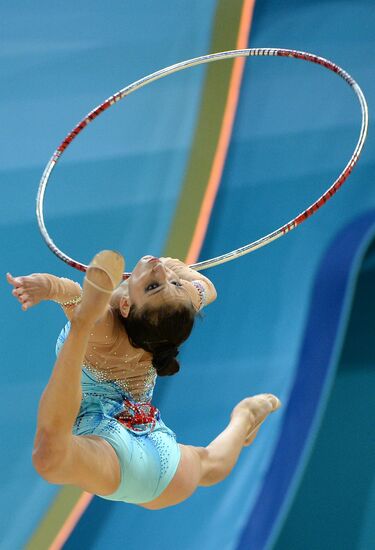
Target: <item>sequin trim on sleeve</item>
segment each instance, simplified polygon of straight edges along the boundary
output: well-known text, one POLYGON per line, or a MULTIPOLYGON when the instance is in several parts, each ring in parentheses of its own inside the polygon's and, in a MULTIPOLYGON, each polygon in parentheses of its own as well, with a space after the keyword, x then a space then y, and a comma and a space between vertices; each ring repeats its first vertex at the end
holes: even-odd
POLYGON ((201 281, 197 280, 192 281, 192 283, 197 290, 199 295, 200 302, 199 304, 198 311, 205 307, 207 300, 206 290, 204 286, 201 281))
POLYGON ((63 307, 67 307, 75 305, 81 302, 82 298, 82 295, 78 295, 80 296, 77 296, 72 299, 65 302, 56 302, 63 307))

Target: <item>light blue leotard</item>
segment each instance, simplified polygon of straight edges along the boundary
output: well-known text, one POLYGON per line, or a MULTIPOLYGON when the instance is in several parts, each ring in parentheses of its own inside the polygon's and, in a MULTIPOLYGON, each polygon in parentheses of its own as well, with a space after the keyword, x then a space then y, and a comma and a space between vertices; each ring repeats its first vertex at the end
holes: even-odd
MULTIPOLYGON (((99 381, 93 373, 82 367, 82 400, 80 410, 73 429, 74 435, 94 435, 102 437, 114 448, 119 460, 121 471, 121 481, 119 486, 113 494, 101 498, 132 503, 145 503, 154 499, 160 495, 171 481, 177 469, 180 458, 180 450, 174 433, 162 422, 159 411, 153 423, 139 424, 132 429, 124 427, 115 417, 125 410, 124 400, 132 401, 132 397, 128 394, 116 382, 99 381)), ((56 346, 57 354, 63 345, 70 329, 70 323, 66 324, 59 335, 56 346)), ((152 397, 152 386, 148 399, 152 397)))

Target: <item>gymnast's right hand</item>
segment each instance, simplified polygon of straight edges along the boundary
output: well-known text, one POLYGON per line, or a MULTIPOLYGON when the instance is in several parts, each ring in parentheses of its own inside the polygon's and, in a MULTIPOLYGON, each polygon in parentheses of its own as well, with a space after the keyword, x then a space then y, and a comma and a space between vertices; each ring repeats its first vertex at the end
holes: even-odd
POLYGON ((42 274, 33 274, 25 276, 14 277, 9 273, 6 274, 7 280, 13 287, 12 294, 18 300, 22 306, 22 310, 25 311, 31 307, 38 304, 40 301, 48 299, 50 289, 50 285, 47 277, 42 274))

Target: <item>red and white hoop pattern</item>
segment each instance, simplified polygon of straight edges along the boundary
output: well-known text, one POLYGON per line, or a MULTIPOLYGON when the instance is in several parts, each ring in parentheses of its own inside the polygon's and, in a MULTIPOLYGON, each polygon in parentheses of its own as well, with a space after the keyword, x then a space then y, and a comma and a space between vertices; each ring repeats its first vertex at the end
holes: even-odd
MULTIPOLYGON (((193 269, 200 270, 209 268, 234 259, 266 245, 287 233, 299 225, 314 213, 334 195, 347 179, 358 160, 366 138, 368 125, 368 109, 364 95, 360 87, 350 75, 331 61, 312 54, 295 50, 264 48, 251 48, 240 50, 234 50, 207 55, 184 61, 157 71, 129 85, 107 99, 83 118, 67 136, 55 151, 45 168, 38 188, 36 212, 39 228, 46 243, 55 255, 71 266, 82 271, 86 271, 87 266, 63 253, 54 243, 48 233, 44 222, 43 207, 45 192, 51 173, 62 154, 79 133, 92 121, 112 105, 145 85, 176 72, 202 64, 225 59, 250 56, 268 56, 289 57, 308 61, 322 66, 336 73, 350 85, 359 100, 362 118, 359 137, 353 153, 345 167, 338 177, 322 196, 297 216, 276 230, 253 242, 225 254, 192 265, 193 269)), ((124 278, 131 274, 125 273, 124 278)))

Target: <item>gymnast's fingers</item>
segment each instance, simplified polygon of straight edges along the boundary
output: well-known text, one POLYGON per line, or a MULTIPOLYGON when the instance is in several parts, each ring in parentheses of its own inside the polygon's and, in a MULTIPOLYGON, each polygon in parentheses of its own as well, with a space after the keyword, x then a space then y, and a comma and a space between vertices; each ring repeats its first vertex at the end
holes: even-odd
POLYGON ((14 292, 16 291, 12 291, 12 295, 21 303, 22 303, 22 301, 19 296, 14 292))
POLYGON ((12 293, 13 296, 18 300, 21 305, 23 304, 24 300, 23 296, 22 294, 17 292, 17 290, 13 290, 12 293))
POLYGON ((22 304, 22 310, 25 311, 34 305, 32 301, 30 299, 26 299, 22 304))
POLYGON ((13 277, 10 273, 7 273, 6 276, 8 282, 16 288, 22 286, 22 282, 21 278, 17 278, 13 277))
POLYGON ((12 290, 12 294, 15 296, 17 296, 21 294, 22 294, 23 288, 22 286, 17 286, 19 287, 14 287, 12 290))
POLYGON ((21 305, 23 311, 27 310, 30 307, 34 305, 34 304, 32 300, 28 294, 24 293, 17 295, 17 298, 21 305))

